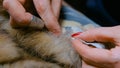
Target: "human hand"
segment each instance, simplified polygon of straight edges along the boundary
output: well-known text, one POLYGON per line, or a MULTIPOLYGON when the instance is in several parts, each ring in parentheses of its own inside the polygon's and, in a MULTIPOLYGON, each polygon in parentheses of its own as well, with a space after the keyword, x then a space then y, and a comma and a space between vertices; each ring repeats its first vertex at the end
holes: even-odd
MULTIPOLYGON (((56 34, 60 34, 61 32, 61 31, 58 21, 60 11, 61 5, 62 0, 34 0, 33 1, 34 5, 32 5, 28 4, 31 6, 35 6, 36 10, 37 10, 37 12, 42 19, 43 19, 45 23, 44 23, 45 25, 48 29, 49 30, 52 32, 56 34)), ((31 0, 4 0, 3 3, 3 7, 7 10, 11 17, 10 18, 10 23, 12 26, 13 27, 20 27, 29 25, 29 24, 31 21, 33 15, 29 12, 27 12, 24 6, 25 4, 26 6, 26 2, 29 2, 33 0, 31 0)))
POLYGON ((103 68, 119 68, 120 66, 120 26, 117 26, 113 27, 103 27, 90 30, 84 32, 79 35, 74 37, 75 38, 77 39, 72 40, 73 46, 81 56, 84 61, 88 64, 98 67, 103 68), (104 49, 92 48, 80 42, 80 39, 84 40, 88 42, 95 42, 93 41, 101 42, 105 43, 106 42, 114 43, 115 44, 115 48, 109 49, 111 50, 104 49))

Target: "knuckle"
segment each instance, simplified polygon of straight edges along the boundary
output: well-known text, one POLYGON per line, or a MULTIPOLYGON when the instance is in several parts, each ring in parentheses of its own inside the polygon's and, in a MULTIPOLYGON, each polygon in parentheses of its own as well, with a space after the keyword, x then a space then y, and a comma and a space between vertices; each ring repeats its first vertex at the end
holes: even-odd
POLYGON ((5 9, 9 9, 8 8, 10 1, 11 0, 4 0, 3 2, 3 6, 5 9))
POLYGON ((28 22, 28 20, 24 17, 22 17, 17 21, 23 23, 28 22))
POLYGON ((21 23, 28 22, 28 19, 27 21, 26 17, 21 16, 20 18, 19 16, 19 19, 16 20, 21 23))
POLYGON ((46 14, 48 10, 48 7, 41 3, 40 3, 38 4, 37 4, 36 8, 38 12, 40 15, 41 16, 47 15, 46 14))
POLYGON ((38 8, 37 6, 37 10, 40 15, 44 15, 46 11, 45 10, 40 4, 38 8))
POLYGON ((31 17, 31 14, 29 13, 24 13, 22 14, 17 16, 16 18, 17 22, 24 23, 25 22, 29 22, 31 17))
POLYGON ((18 22, 26 22, 26 21, 25 17, 20 17, 22 18, 19 18, 18 22))
POLYGON ((18 17, 20 18, 15 18, 15 21, 18 23, 22 23, 26 22, 25 17, 18 17))

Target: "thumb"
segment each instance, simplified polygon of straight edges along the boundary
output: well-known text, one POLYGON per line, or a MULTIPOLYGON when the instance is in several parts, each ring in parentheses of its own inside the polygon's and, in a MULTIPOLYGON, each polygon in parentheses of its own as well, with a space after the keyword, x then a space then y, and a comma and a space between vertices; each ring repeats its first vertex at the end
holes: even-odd
POLYGON ((91 62, 96 63, 96 62, 99 63, 104 63, 102 62, 106 63, 111 62, 112 56, 110 51, 108 50, 102 49, 92 48, 86 45, 79 41, 81 40, 78 39, 72 39, 72 42, 73 46, 76 50, 81 56, 83 59, 84 60, 87 62, 93 63, 91 62), (108 57, 109 57, 109 58, 108 59, 108 57))
POLYGON ((82 33, 77 37, 82 38, 80 39, 84 40, 88 42, 92 42, 96 41, 101 42, 113 42, 114 40, 114 32, 112 31, 113 29, 109 27, 102 27, 98 28, 86 31, 82 33))

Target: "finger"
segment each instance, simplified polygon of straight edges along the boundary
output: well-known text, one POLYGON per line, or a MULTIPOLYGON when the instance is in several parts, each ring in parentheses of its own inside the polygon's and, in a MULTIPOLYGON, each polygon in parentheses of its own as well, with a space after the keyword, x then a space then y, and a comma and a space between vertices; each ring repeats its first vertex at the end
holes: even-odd
POLYGON ((62 1, 63 0, 52 0, 52 8, 53 12, 57 18, 58 20, 59 16, 61 7, 62 1))
POLYGON ((82 62, 82 68, 98 68, 93 66, 92 66, 88 64, 83 61, 82 62))
POLYGON ((89 63, 96 63, 96 64, 100 63, 98 64, 102 63, 100 64, 105 63, 113 63, 115 60, 114 61, 113 56, 111 52, 107 50, 103 49, 92 48, 87 46, 88 45, 84 45, 84 44, 79 41, 81 40, 75 39, 73 40, 72 41, 73 46, 82 57, 83 59, 89 63))
POLYGON ((100 27, 102 28, 98 28, 86 31, 77 36, 78 37, 86 41, 91 42, 95 41, 102 42, 114 42, 114 36, 115 38, 114 33, 114 29, 107 27, 100 27), (113 30, 113 31, 112 32, 112 30, 113 30))
POLYGON ((10 15, 16 22, 13 23, 12 21, 12 26, 16 26, 16 24, 19 26, 28 25, 30 20, 32 16, 31 14, 26 12, 24 8, 18 0, 4 0, 3 5, 6 10, 7 10, 10 15), (18 11, 18 9, 19 9, 19 10, 18 11))
MULTIPOLYGON (((14 18, 10 16, 10 22, 13 27, 17 27, 18 25, 14 19, 14 18)), ((25 1, 26 0, 18 0, 23 6, 25 2, 25 1)))
POLYGON ((56 34, 62 33, 61 32, 60 27, 56 17, 53 12, 51 7, 50 6, 50 0, 33 0, 38 13, 44 21, 47 28, 52 32, 56 34))
POLYGON ((18 0, 23 6, 24 4, 26 1, 27 0, 18 0))

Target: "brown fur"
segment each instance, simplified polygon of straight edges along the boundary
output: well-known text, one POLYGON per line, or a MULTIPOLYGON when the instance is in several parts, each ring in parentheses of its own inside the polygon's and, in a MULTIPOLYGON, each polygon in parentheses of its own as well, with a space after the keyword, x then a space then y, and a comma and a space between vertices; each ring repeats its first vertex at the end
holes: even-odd
MULTIPOLYGON (((31 58, 40 59, 45 62, 52 64, 50 63, 56 64, 55 66, 57 65, 61 67, 68 68, 76 68, 81 66, 80 58, 79 56, 73 48, 72 48, 70 40, 70 37, 68 37, 65 35, 64 34, 58 37, 57 37, 51 33, 45 31, 41 31, 29 29, 22 29, 18 30, 17 28, 17 30, 10 28, 9 23, 8 23, 1 25, 2 30, 3 30, 7 31, 8 35, 6 34, 3 35, 7 36, 11 36, 9 37, 5 37, 5 38, 2 36, 1 40, 5 41, 4 42, 0 41, 3 43, 1 43, 2 45, 5 42, 7 44, 3 46, 7 49, 3 51, 1 51, 2 49, 0 48, 0 52, 2 52, 3 54, 0 53, 0 55, 4 57, 4 58, 1 59, 3 60, 0 60, 1 63, 8 62, 12 62, 12 64, 16 62, 16 63, 22 60, 22 62, 23 62, 30 57, 31 64, 32 60, 33 60, 33 65, 35 60, 33 59, 31 58), (9 46, 10 47, 5 47, 5 46, 9 46), (27 56, 29 57, 26 58, 26 56, 27 56), (7 54, 7 56, 6 58, 6 56, 7 54), (9 58, 8 58, 8 56, 9 56, 9 58), (23 60, 24 57, 24 61, 23 60)), ((3 34, 2 32, 1 34, 3 34)), ((26 60, 28 61, 29 61, 29 60, 26 60)), ((40 60, 39 62, 41 62, 40 60)), ((45 66, 47 66, 46 64, 45 66)), ((55 68, 54 66, 53 68, 55 68)))
POLYGON ((62 34, 62 35, 58 37, 51 33, 43 29, 44 30, 36 30, 31 28, 15 29, 10 26, 9 21, 8 15, 1 7, 0 14, 0 68, 80 68, 81 66, 81 60, 79 56, 73 48, 72 48, 70 40, 70 36, 65 35, 67 34, 62 34))

